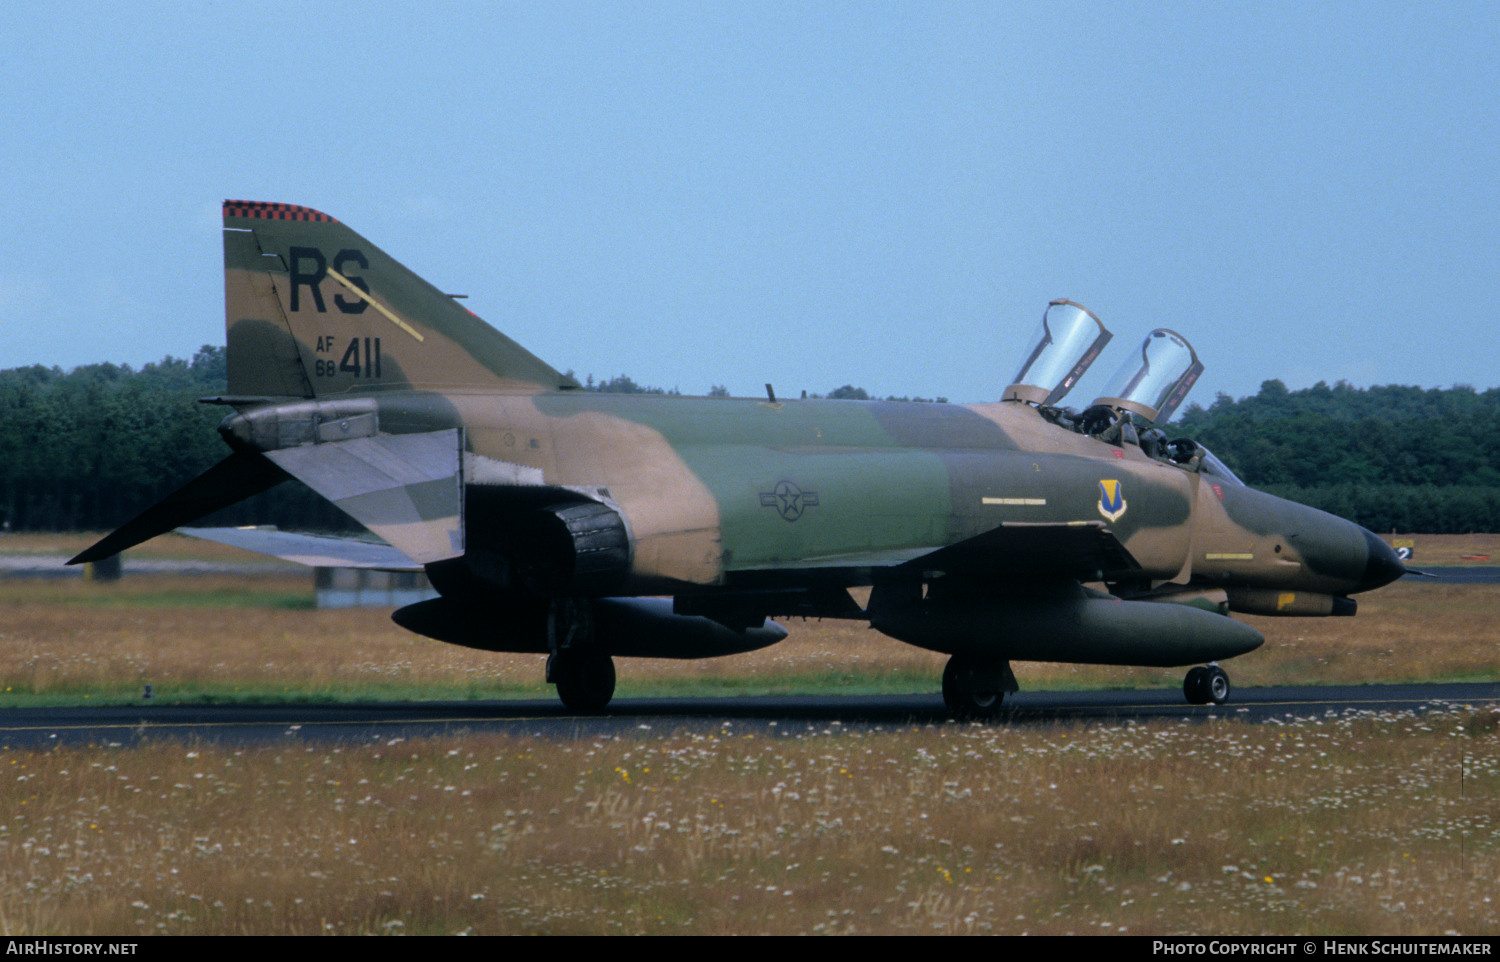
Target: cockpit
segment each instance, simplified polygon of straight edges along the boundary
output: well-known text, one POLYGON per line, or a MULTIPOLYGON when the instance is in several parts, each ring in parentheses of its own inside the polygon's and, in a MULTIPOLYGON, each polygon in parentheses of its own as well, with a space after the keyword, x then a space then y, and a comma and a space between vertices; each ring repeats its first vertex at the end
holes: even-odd
POLYGON ((1188 438, 1169 439, 1160 427, 1178 409, 1204 369, 1190 343, 1178 333, 1161 327, 1150 332, 1135 353, 1127 357, 1109 383, 1113 389, 1082 410, 1058 406, 1113 337, 1096 315, 1070 300, 1054 300, 1048 304, 1032 348, 1002 400, 1033 404, 1041 416, 1060 427, 1117 446, 1134 445, 1151 458, 1237 485, 1244 483, 1204 446, 1188 438))

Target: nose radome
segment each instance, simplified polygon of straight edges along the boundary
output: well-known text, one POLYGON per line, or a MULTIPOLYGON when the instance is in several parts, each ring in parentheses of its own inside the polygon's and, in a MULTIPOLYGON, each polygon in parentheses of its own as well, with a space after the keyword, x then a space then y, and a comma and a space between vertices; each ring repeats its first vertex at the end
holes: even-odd
POLYGON ((1358 586, 1352 589, 1351 593, 1372 590, 1391 583, 1406 574, 1406 569, 1394 550, 1371 531, 1361 528, 1367 547, 1368 559, 1358 586))

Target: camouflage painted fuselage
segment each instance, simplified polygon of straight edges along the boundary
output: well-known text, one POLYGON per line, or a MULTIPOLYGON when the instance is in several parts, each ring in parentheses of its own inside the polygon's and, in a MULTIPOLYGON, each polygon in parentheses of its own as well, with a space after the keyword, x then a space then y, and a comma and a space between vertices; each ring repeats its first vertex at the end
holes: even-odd
MULTIPOLYGON (((469 450, 487 462, 501 483, 469 482, 502 508, 494 521, 470 515, 468 540, 484 542, 486 524, 502 524, 507 496, 529 506, 547 500, 536 489, 597 491, 622 514, 630 537, 630 579, 613 593, 662 593, 693 586, 819 583, 869 584, 873 573, 1005 526, 1106 524, 1137 563, 1139 569, 1097 572, 1098 578, 1336 595, 1361 588, 1374 550, 1362 529, 1338 518, 1228 481, 1148 457, 1136 445, 1108 443, 1049 424, 1031 405, 1013 402, 968 406, 929 403, 695 398, 603 394, 566 390, 540 393, 384 392, 371 399, 379 431, 397 434, 464 428, 469 450)), ((298 417, 333 422, 351 402, 328 398, 298 405, 298 417)), ((1020 557, 994 559, 997 575, 1024 576, 1037 561, 1020 557)))
POLYGON ((1185 575, 1210 583, 1235 582, 1257 587, 1337 593, 1365 569, 1367 547, 1358 530, 1337 518, 1148 458, 1136 446, 1109 444, 1050 425, 1029 405, 1010 403, 970 406, 902 402, 788 401, 670 398, 573 392, 517 397, 453 397, 475 453, 539 470, 551 485, 607 487, 631 528, 635 575, 648 583, 722 584, 753 573, 832 569, 853 572, 911 559, 1006 524, 1106 523, 1140 565, 1139 579, 1163 581, 1185 575))

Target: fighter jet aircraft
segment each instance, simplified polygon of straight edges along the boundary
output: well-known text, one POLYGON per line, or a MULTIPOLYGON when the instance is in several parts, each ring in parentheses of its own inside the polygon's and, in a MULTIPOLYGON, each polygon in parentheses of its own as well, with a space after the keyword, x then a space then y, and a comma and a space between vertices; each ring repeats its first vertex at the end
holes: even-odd
POLYGON ((951 655, 941 683, 946 705, 957 718, 993 717, 1016 686, 1013 660, 1189 667, 1183 690, 1191 703, 1224 702, 1231 688, 1219 661, 1256 649, 1263 636, 1227 614, 1349 615, 1352 594, 1386 585, 1404 572, 1394 552, 1371 532, 1339 518, 1250 489, 1202 446, 1159 430, 1203 369, 1187 340, 1171 330, 1153 330, 1122 367, 1111 392, 1080 411, 1058 405, 1111 337, 1096 315, 1067 300, 1049 304, 1033 347, 1001 402, 974 405, 763 398, 692 398, 589 393, 333 218, 308 207, 249 201, 224 202, 228 394, 203 400, 232 409, 218 429, 232 453, 223 461, 71 560, 96 561, 289 479, 301 481, 383 539, 380 544, 258 532, 208 534, 288 558, 378 568, 425 569, 440 597, 396 610, 396 623, 435 639, 486 650, 545 653, 547 678, 570 709, 602 710, 614 695, 614 656, 703 658, 762 648, 786 637, 775 617, 855 618, 900 641, 951 655), (863 605, 849 589, 870 589, 863 605))

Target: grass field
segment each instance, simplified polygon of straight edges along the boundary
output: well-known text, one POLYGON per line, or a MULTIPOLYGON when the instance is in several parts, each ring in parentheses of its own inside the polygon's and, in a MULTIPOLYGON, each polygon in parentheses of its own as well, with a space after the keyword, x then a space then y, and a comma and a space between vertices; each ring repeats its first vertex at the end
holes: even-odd
MULTIPOLYGON (((796 738, 662 732, 559 743, 491 736, 404 741, 371 748, 186 746, 0 751, 0 930, 8 934, 465 933, 753 933, 1500 934, 1494 879, 1500 876, 1500 714, 1484 710, 1418 715, 1361 713, 1295 725, 1189 724, 994 727, 946 724, 910 731, 826 731, 796 738)), ((470 652, 418 638, 393 626, 386 611, 310 611, 310 577, 135 577, 104 586, 75 581, 0 581, 0 704, 134 699, 150 683, 159 697, 190 699, 485 697, 544 694, 540 658, 470 652)), ((1363 598, 1355 619, 1252 619, 1268 645, 1228 665, 1238 685, 1497 677, 1496 586, 1397 584, 1363 598)), ((943 660, 843 622, 792 623, 789 641, 762 652, 707 662, 621 662, 622 693, 744 691, 935 691, 943 660)), ((1180 685, 1180 671, 1018 664, 1022 687, 1180 685)), ((162 556, 222 549, 157 543, 162 556)), ((38 542, 36 553, 71 550, 38 542)))
POLYGON ((643 732, 630 738, 546 742, 491 736, 418 740, 355 750, 291 744, 253 750, 160 743, 143 748, 0 753, 0 931, 10 934, 624 933, 1496 934, 1500 765, 1494 714, 1456 713, 1421 717, 1361 715, 1285 727, 1228 723, 1028 728, 945 725, 905 732, 828 730, 795 738, 643 732))

